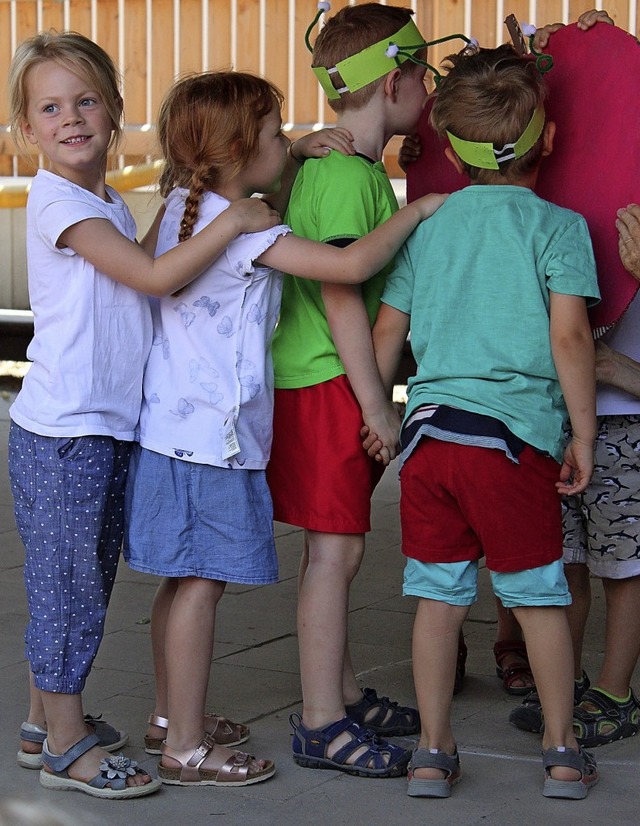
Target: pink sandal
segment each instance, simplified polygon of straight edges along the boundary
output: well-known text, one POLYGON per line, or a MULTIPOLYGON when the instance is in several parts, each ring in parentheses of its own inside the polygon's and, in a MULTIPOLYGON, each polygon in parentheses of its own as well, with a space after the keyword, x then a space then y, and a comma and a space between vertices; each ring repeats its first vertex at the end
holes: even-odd
POLYGON ((275 772, 275 763, 266 759, 264 769, 252 770, 251 763, 255 760, 255 756, 242 752, 235 752, 217 769, 200 768, 202 764, 217 744, 208 734, 194 751, 190 749, 180 751, 169 747, 165 742, 162 746, 162 754, 180 763, 180 767, 166 767, 160 762, 157 772, 161 782, 172 785, 193 786, 209 785, 233 787, 250 785, 269 779, 275 772))
MULTIPOLYGON (((209 712, 205 717, 205 729, 208 735, 212 737, 216 744, 231 747, 239 745, 247 740, 250 735, 250 728, 243 724, 233 722, 224 717, 209 712)), ((162 745, 166 736, 169 723, 168 719, 155 714, 150 714, 148 724, 165 729, 165 735, 160 737, 152 737, 145 734, 144 741, 146 754, 160 755, 162 751, 162 745)))

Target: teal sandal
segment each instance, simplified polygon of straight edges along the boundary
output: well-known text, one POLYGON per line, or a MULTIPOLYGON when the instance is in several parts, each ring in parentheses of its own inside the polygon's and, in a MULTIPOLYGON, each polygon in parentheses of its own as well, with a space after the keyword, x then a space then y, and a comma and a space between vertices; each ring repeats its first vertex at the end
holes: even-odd
POLYGON ((409 778, 407 792, 408 796, 443 798, 450 798, 452 786, 459 782, 461 778, 460 762, 458 753, 451 755, 436 749, 416 748, 412 755, 408 770, 409 778), (418 778, 413 775, 414 770, 422 768, 437 769, 445 772, 445 777, 440 779, 434 779, 418 778))
POLYGON ((636 735, 640 727, 640 704, 631 689, 627 701, 621 702, 617 701, 597 687, 593 687, 584 693, 580 703, 574 710, 573 727, 576 738, 581 745, 589 748, 604 745, 636 735), (591 710, 584 706, 592 706, 591 710))
POLYGON ((292 748, 294 761, 301 767, 334 770, 358 776, 383 778, 396 777, 406 774, 410 755, 409 751, 389 743, 376 735, 369 729, 360 726, 347 716, 338 721, 316 730, 308 729, 302 722, 301 715, 294 713, 288 718, 293 730, 292 748), (329 744, 344 732, 350 736, 350 741, 338 749, 330 759, 327 755, 329 744), (348 762, 351 757, 364 747, 365 751, 352 762, 348 762))

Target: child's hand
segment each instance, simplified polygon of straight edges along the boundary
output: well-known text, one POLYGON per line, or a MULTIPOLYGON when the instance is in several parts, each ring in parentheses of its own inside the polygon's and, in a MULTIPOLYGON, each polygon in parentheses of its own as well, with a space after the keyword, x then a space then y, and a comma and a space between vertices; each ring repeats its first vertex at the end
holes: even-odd
POLYGON ((560 475, 560 481, 556 483, 556 489, 560 495, 573 495, 581 493, 586 489, 590 481, 594 467, 594 449, 592 441, 583 442, 573 437, 565 449, 560 475))
POLYGON ((281 217, 277 211, 273 209, 264 201, 258 198, 249 197, 232 202, 227 211, 231 215, 235 217, 238 223, 238 233, 252 233, 266 230, 281 223, 281 217))
POLYGON ((436 193, 431 193, 417 199, 410 204, 417 209, 420 215, 420 220, 425 220, 435 213, 444 203, 449 196, 449 193, 442 194, 436 193))
POLYGON ((597 10, 593 9, 582 13, 578 19, 577 24, 578 28, 585 30, 589 29, 598 22, 609 23, 607 24, 615 25, 613 20, 605 10, 597 10))
POLYGON ((625 268, 636 280, 640 281, 640 205, 632 204, 626 208, 618 210, 616 224, 619 234, 619 254, 622 263, 625 268))
MULTIPOLYGON (((602 22, 614 25, 614 22, 605 10, 590 10, 583 13, 578 19, 577 24, 578 28, 586 31, 598 22, 602 22)), ((534 37, 533 46, 537 51, 543 51, 548 44, 551 36, 565 25, 561 23, 554 23, 537 30, 534 37)))
POLYGON ((355 151, 353 147, 353 136, 348 130, 342 127, 331 127, 312 132, 294 141, 291 145, 289 151, 292 158, 301 164, 306 158, 319 158, 328 155, 333 148, 345 155, 354 155, 355 151))
POLYGON ((421 142, 417 134, 405 136, 398 155, 398 165, 406 174, 408 166, 416 161, 420 157, 422 149, 421 142))
POLYGON ((401 419, 396 407, 391 401, 387 400, 384 407, 380 410, 368 414, 363 410, 364 426, 360 432, 364 439, 363 446, 367 453, 386 466, 396 457, 398 453, 401 419))

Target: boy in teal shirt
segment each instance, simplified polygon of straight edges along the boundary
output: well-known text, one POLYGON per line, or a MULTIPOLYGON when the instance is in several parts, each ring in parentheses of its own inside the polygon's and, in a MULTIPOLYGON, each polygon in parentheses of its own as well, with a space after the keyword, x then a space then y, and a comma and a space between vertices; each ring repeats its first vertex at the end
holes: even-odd
POLYGON ((585 308, 599 297, 592 249, 584 218, 540 199, 533 192, 540 161, 552 151, 555 126, 544 117, 544 86, 533 61, 521 60, 509 46, 493 50, 469 50, 451 58, 452 68, 441 84, 431 115, 434 128, 451 142, 445 153, 459 172, 467 171, 473 184, 450 197, 432 221, 421 224, 404 247, 387 282, 374 332, 376 355, 384 383, 390 386, 409 327, 418 369, 408 388, 409 400, 402 432, 401 513, 405 567, 404 593, 419 597, 413 637, 413 668, 423 732, 409 767, 409 796, 448 797, 462 773, 449 718, 459 633, 476 593, 478 559, 484 554, 496 594, 521 624, 544 713, 543 759, 546 797, 582 798, 599 779, 594 758, 578 747, 572 728, 573 684, 571 641, 564 606, 571 602, 562 567, 562 539, 559 495, 584 491, 592 474, 595 427, 594 347, 585 308), (563 453, 562 427, 568 409, 574 436, 563 453))

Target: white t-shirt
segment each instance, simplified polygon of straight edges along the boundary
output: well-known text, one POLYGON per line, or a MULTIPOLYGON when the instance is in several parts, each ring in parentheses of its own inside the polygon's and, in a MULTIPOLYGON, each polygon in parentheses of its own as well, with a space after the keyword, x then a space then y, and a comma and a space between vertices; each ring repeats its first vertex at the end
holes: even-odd
MULTIPOLYGON (((609 347, 635 360, 640 362, 640 292, 638 292, 624 314, 611 331, 604 335, 602 339, 609 347)), ((623 391, 604 384, 597 384, 597 415, 640 415, 640 399, 623 391)))
MULTIPOLYGON (((143 447, 162 454, 193 462, 223 467, 265 468, 269 457, 272 438, 273 397, 273 370, 270 345, 280 306, 282 283, 281 272, 253 264, 280 236, 290 232, 288 226, 280 225, 267 231, 240 235, 204 273, 176 295, 152 302, 154 333, 151 351, 144 378, 144 397, 140 422, 140 442, 143 447)), ((156 256, 176 246, 180 222, 184 211, 185 190, 175 190, 167 197, 165 214, 160 228, 156 256)), ((209 191, 203 198, 194 232, 198 232, 229 206, 229 201, 209 191)))
POLYGON ((55 174, 40 169, 33 181, 27 203, 27 258, 30 301, 34 314, 35 334, 26 355, 33 363, 24 380, 21 391, 10 410, 11 419, 24 428, 41 435, 59 437, 90 435, 109 435, 122 440, 134 439, 141 401, 143 368, 151 345, 151 319, 147 297, 109 278, 69 248, 59 249, 56 244, 61 234, 72 225, 89 218, 107 219, 127 238, 135 240, 135 222, 127 206, 115 190, 108 188, 109 202, 55 174))

